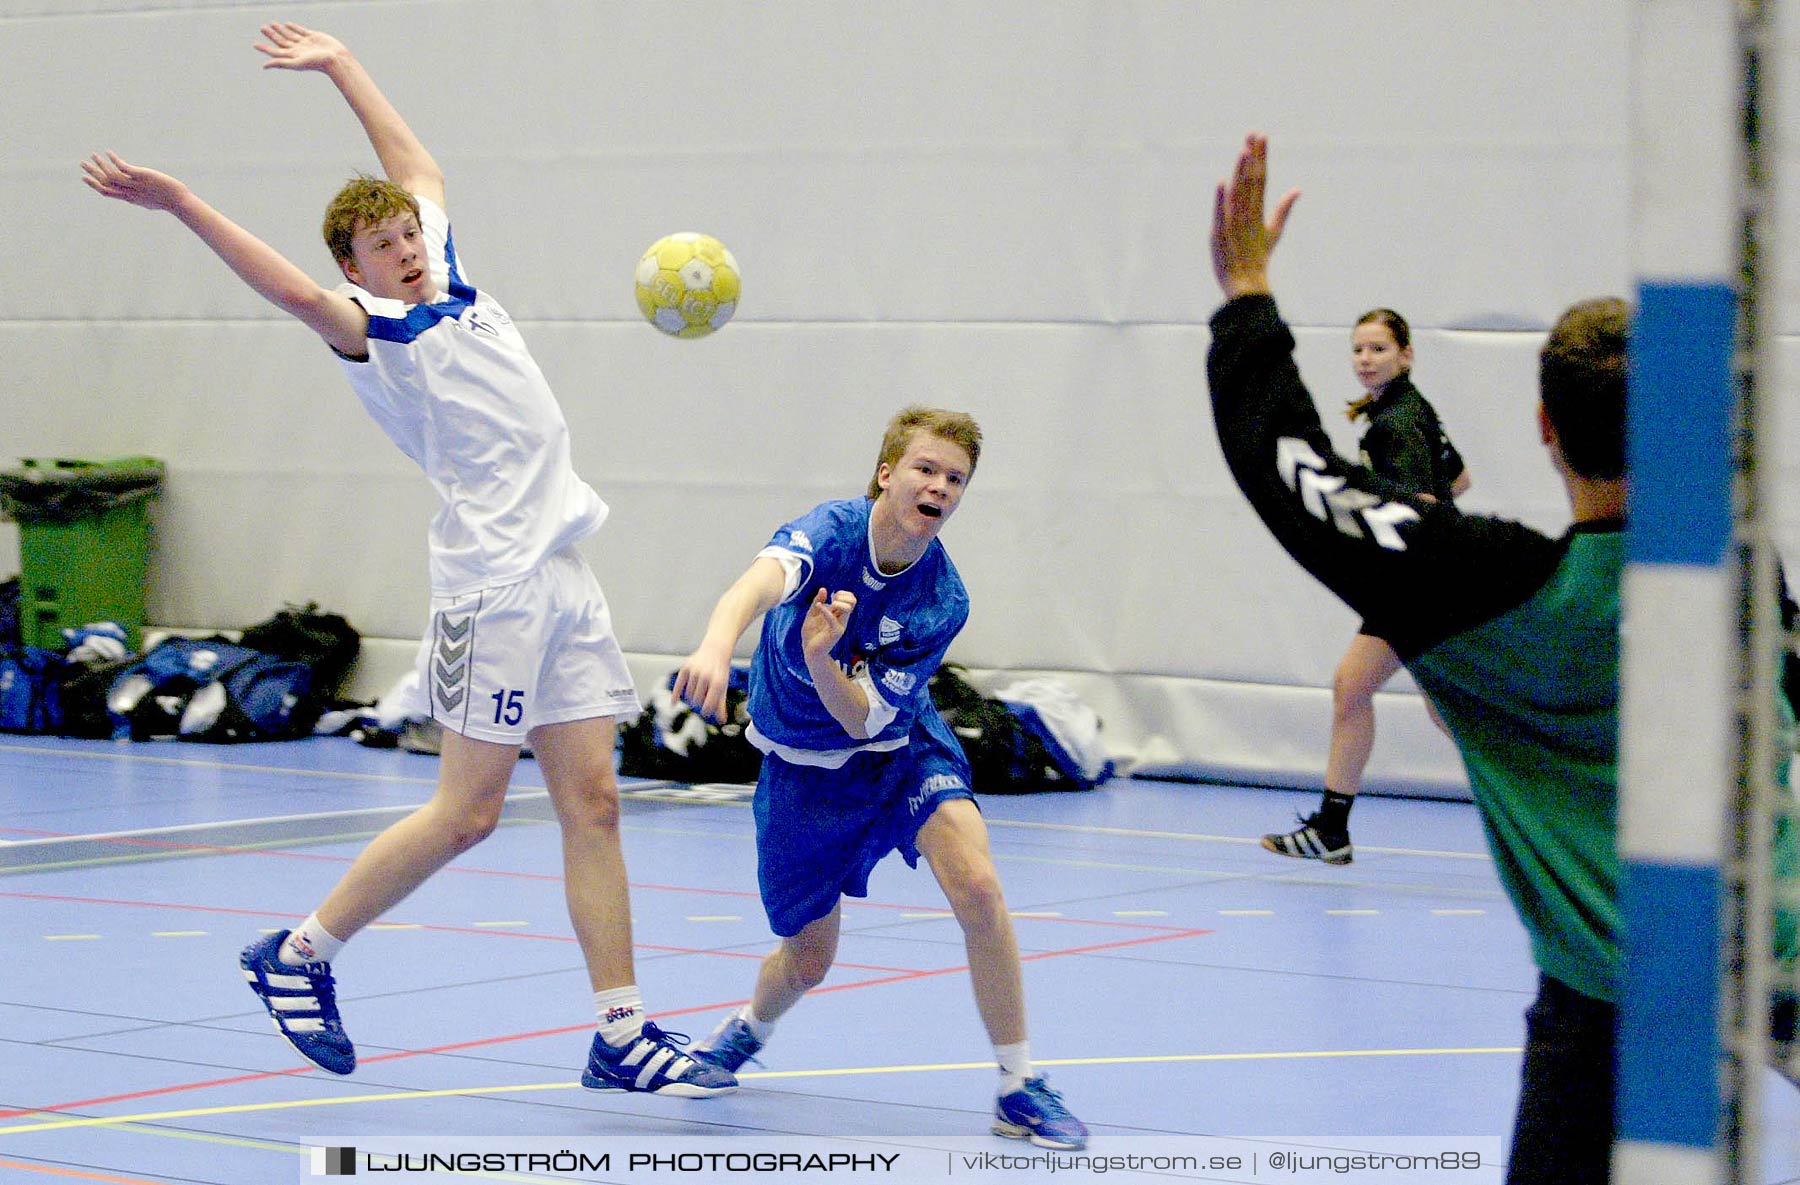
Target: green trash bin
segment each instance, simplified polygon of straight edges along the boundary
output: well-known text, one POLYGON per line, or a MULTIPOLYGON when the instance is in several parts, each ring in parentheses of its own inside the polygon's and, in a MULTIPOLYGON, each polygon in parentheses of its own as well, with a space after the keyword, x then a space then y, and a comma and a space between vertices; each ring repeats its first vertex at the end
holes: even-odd
POLYGON ((115 621, 126 629, 131 650, 141 649, 149 550, 148 500, 159 491, 166 466, 150 457, 128 457, 106 460, 24 459, 18 468, 0 471, 0 512, 20 526, 20 613, 22 638, 25 644, 58 649, 65 645, 62 629, 99 621, 115 621))

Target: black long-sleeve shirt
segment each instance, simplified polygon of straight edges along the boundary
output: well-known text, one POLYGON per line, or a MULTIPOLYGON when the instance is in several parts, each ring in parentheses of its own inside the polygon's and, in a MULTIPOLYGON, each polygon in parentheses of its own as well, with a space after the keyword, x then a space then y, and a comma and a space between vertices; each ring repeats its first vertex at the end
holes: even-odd
POLYGON ((1404 373, 1392 380, 1367 409, 1368 423, 1360 441, 1364 462, 1378 474, 1407 490, 1428 493, 1443 502, 1454 498, 1453 485, 1465 468, 1464 460, 1447 435, 1435 410, 1404 373))

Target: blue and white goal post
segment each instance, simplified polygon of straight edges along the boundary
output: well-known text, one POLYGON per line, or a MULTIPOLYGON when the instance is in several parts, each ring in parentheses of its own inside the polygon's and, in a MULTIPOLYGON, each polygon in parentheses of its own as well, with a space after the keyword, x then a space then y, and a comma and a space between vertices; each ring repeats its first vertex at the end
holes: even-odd
POLYGON ((1614 1180, 1622 1185, 1731 1185, 1758 1179, 1759 1116, 1767 1063, 1782 1055, 1770 1045, 1770 992, 1793 981, 1773 960, 1771 837, 1786 806, 1774 775, 1778 747, 1788 743, 1776 713, 1776 671, 1787 640, 1779 619, 1770 509, 1758 449, 1767 403, 1774 395, 1764 333, 1772 221, 1770 176, 1776 154, 1761 88, 1774 25, 1768 3, 1751 0, 1639 0, 1634 13, 1632 77, 1633 251, 1638 280, 1628 421, 1628 533, 1621 674, 1620 909, 1624 971, 1620 1003, 1614 1180))

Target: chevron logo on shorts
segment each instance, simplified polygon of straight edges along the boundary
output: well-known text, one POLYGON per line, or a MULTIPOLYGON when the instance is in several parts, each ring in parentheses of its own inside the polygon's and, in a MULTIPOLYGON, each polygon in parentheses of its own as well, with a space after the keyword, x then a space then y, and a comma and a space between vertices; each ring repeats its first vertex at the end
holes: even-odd
POLYGON ((473 622, 472 612, 455 620, 445 613, 439 613, 437 620, 438 640, 431 665, 433 696, 445 711, 454 711, 464 701, 469 666, 468 659, 472 641, 470 634, 473 622))

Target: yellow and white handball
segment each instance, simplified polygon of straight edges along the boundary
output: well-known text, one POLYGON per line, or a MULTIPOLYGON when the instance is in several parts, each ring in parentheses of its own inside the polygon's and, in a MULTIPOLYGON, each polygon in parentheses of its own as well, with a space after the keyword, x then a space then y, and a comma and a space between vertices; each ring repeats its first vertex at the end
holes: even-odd
POLYGON ((739 297, 740 275, 734 256, 720 241, 704 233, 684 232, 667 236, 654 243, 640 259, 635 274, 637 304, 646 320, 666 334, 680 338, 700 338, 724 326, 735 313, 739 297))

